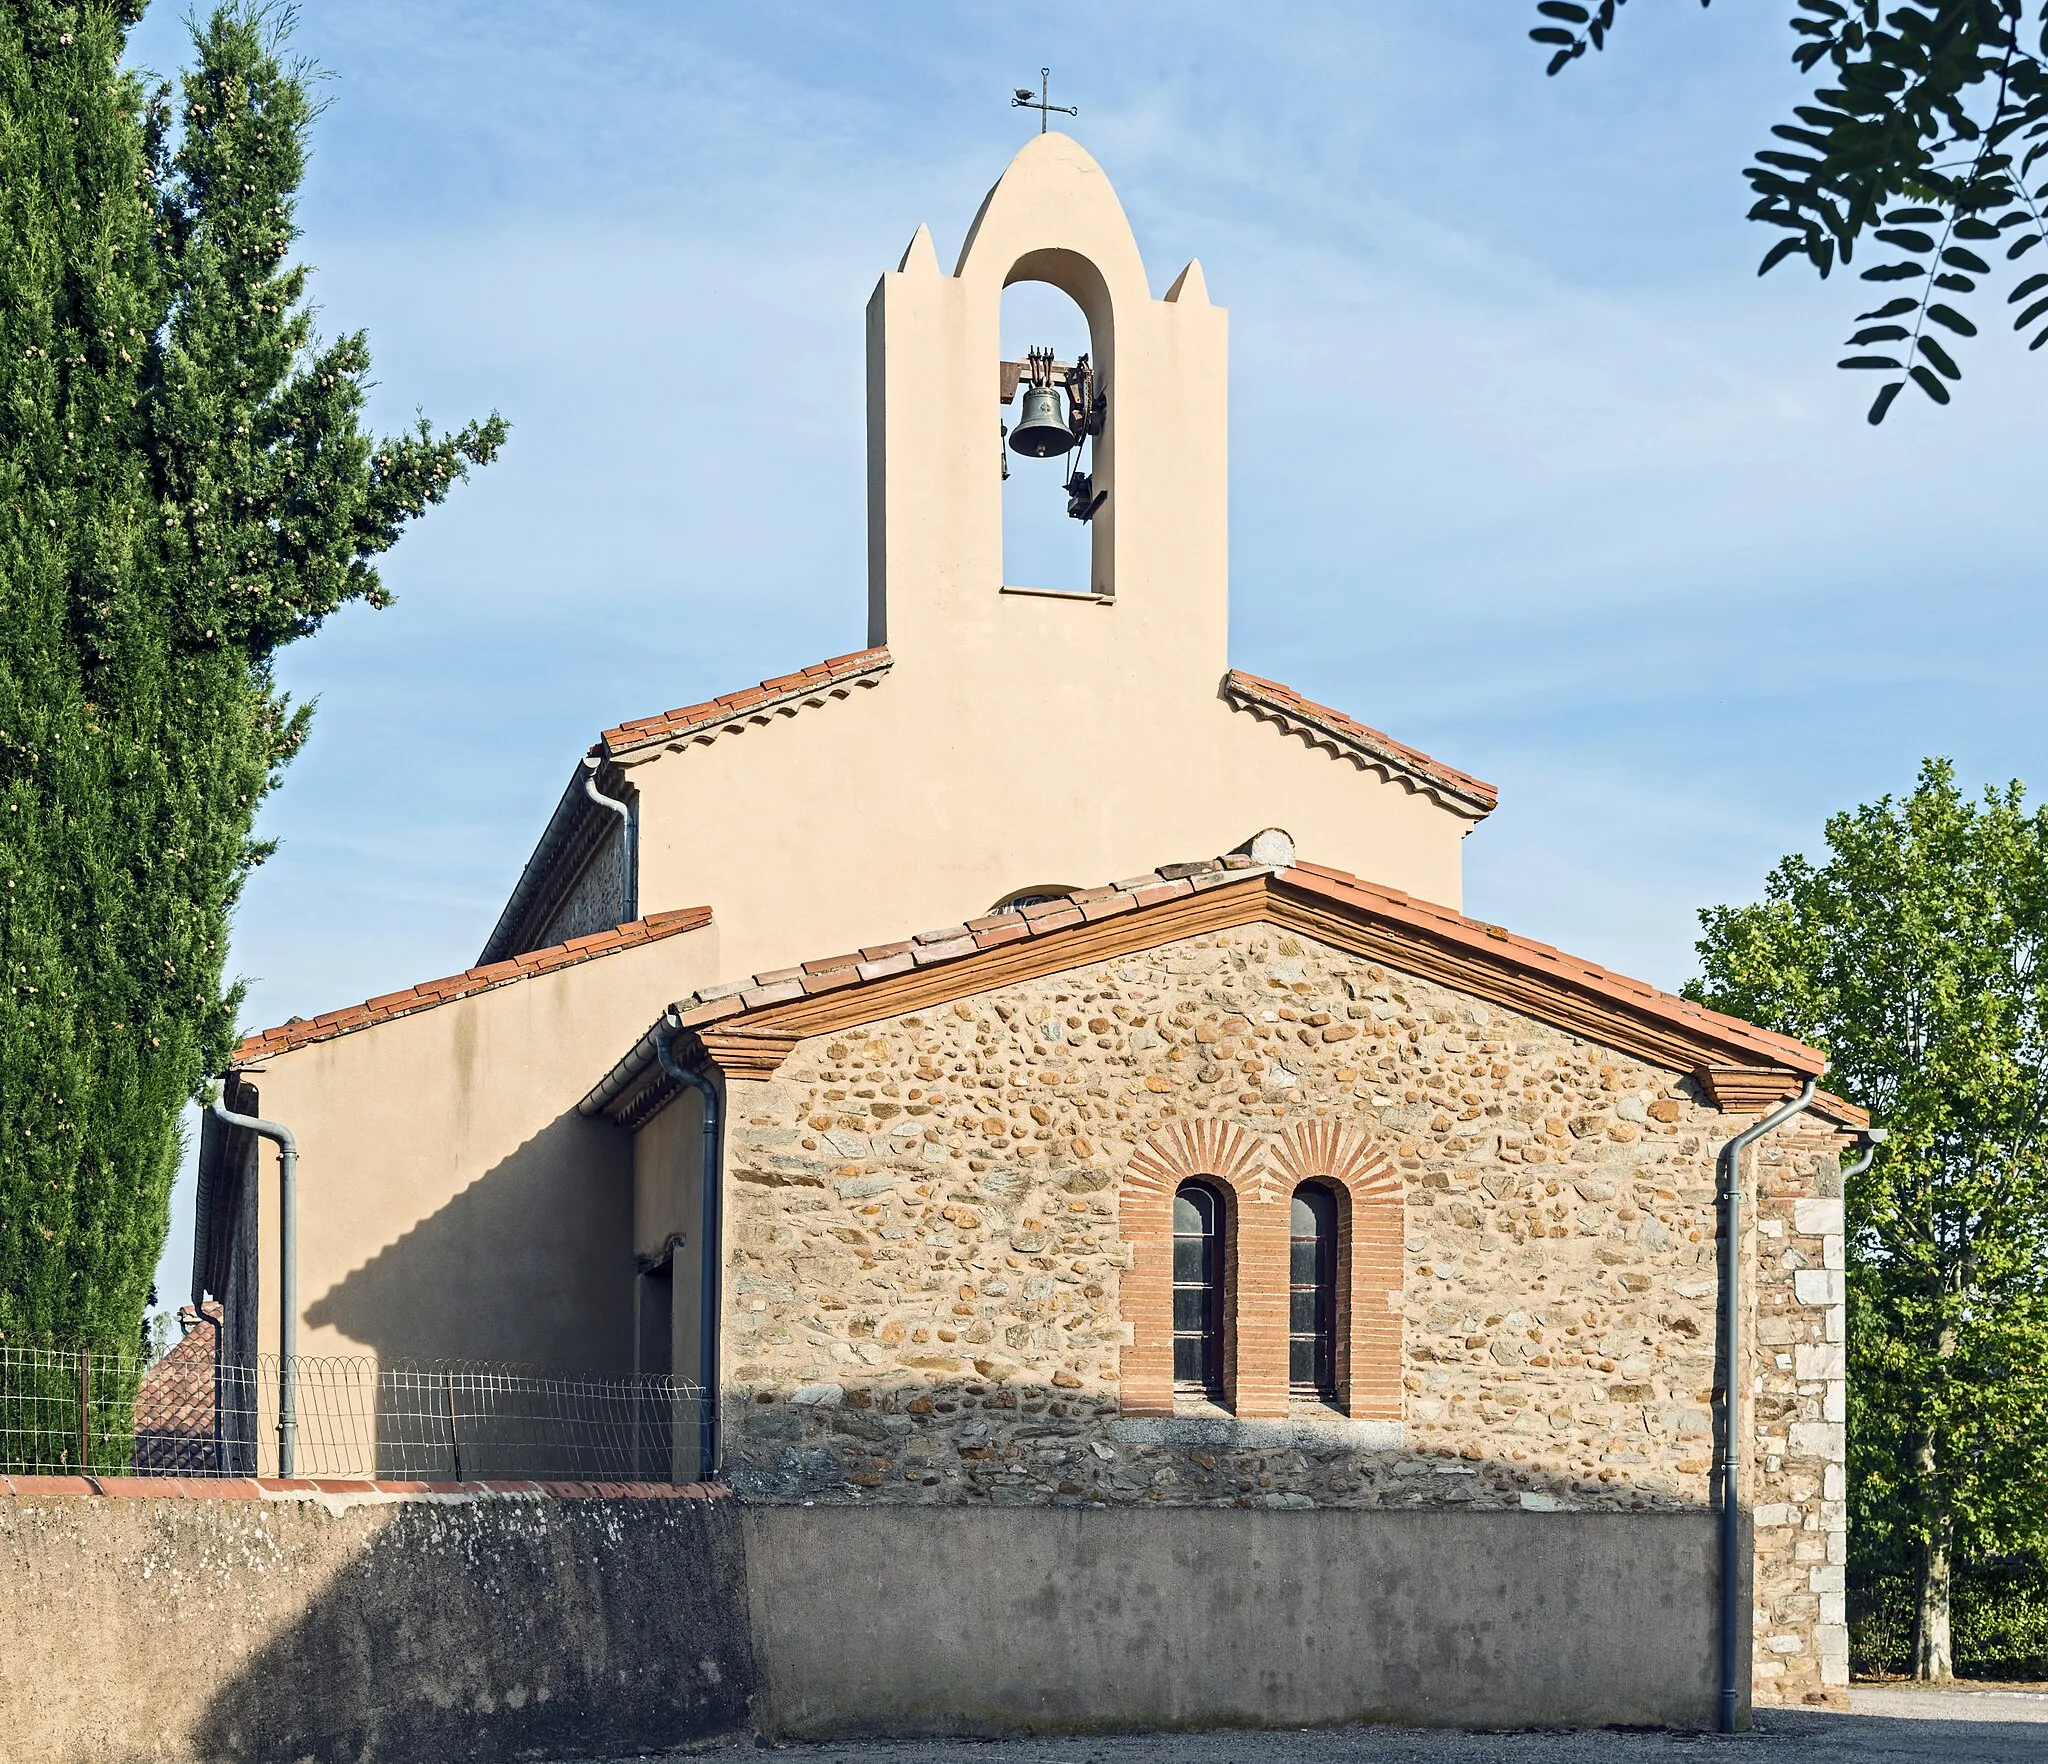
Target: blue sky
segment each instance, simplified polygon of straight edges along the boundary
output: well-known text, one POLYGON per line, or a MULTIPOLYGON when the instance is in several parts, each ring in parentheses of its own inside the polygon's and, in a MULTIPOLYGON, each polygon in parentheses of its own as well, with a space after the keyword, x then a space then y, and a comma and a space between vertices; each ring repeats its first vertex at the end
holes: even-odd
MULTIPOLYGON (((1352 0, 1352 4, 699 4, 305 0, 296 45, 327 73, 301 217, 324 329, 369 331, 379 426, 504 412, 510 447, 389 557, 393 610, 351 609, 278 659, 281 681, 319 706, 310 745, 262 816, 280 852, 250 883, 232 944, 251 1028, 363 998, 471 963, 575 757, 597 729, 859 646, 864 638, 862 306, 921 220, 948 263, 983 193, 1036 121, 1006 101, 1042 64, 1125 201, 1158 291, 1191 255, 1232 317, 1232 657, 1499 784, 1503 806, 1467 843, 1467 909, 1664 986, 1687 978, 1698 906, 1754 897, 1776 856, 1816 845, 1827 812, 1908 787, 1923 754, 1951 754, 1967 782, 2039 777, 2045 740, 2038 413, 2048 367, 1987 326, 1953 410, 1907 395, 1881 431, 1862 421, 1872 384, 1832 369, 1861 287, 1783 267, 1761 282, 1741 165, 1798 94, 1781 6, 1631 6, 1608 54, 1546 81, 1522 0, 1352 0)), ((132 39, 133 59, 165 71, 184 60, 182 16, 161 0, 132 39)), ((163 1292, 182 1296, 190 1219, 181 1193, 163 1292)))

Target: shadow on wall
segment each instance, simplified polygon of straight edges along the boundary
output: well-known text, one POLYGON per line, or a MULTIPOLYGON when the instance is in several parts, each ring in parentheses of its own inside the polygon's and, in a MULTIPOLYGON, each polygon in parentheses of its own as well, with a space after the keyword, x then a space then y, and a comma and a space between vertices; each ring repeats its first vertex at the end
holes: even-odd
POLYGON ((599 1372, 630 1372, 633 1278, 630 1147, 618 1130, 571 1113, 557 1120, 309 1304, 302 1321, 312 1328, 330 1328, 375 1350, 381 1360, 476 1359, 599 1372))
MULTIPOLYGON (((189 1740, 195 1757, 261 1764, 413 1764, 417 1760, 477 1761, 539 1756, 618 1756, 666 1750, 744 1726, 754 1681, 739 1518, 729 1501, 496 1500, 396 1505, 309 1608, 241 1662, 196 1723, 189 1740)), ((295 1524, 336 1525, 327 1515, 308 1509, 295 1524)))

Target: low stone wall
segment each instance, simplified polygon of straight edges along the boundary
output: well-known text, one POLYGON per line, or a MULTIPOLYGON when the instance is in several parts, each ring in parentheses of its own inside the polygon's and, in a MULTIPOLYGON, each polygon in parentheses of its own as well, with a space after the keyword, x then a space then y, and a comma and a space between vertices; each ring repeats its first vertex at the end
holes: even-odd
POLYGON ((747 1731, 794 1737, 1287 1726, 1369 1721, 1455 1726, 1712 1725, 1716 1674, 1715 1522, 1708 1513, 745 1506, 715 1490, 524 1484, 213 1483, 22 1481, 0 1484, 0 1758, 11 1764, 399 1764, 635 1755, 747 1731))
POLYGON ((659 1751, 744 1726, 753 1682, 740 1539, 733 1503, 703 1490, 520 1484, 182 1483, 180 1499, 156 1479, 0 1479, 0 1552, 0 1756, 10 1764, 137 1764, 472 1761, 659 1751))
POLYGON ((743 1507, 763 1732, 801 1738, 1126 1728, 1291 1727, 1359 1721, 1482 1727, 1632 1724, 1711 1728, 1717 1680, 1716 1525, 1712 1515, 1400 1511, 1221 1512, 1196 1509, 878 1508, 743 1507))

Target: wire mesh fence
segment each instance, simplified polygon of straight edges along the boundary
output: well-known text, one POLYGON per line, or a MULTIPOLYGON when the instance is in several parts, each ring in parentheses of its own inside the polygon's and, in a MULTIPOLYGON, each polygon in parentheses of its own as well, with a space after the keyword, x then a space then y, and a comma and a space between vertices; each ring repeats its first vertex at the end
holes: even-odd
POLYGON ((697 1478, 704 1407, 699 1387, 667 1376, 594 1374, 478 1361, 380 1362, 369 1357, 264 1359, 254 1366, 224 1363, 212 1351, 212 1330, 200 1329, 155 1363, 116 1351, 0 1346, 0 1474, 238 1476, 278 1473, 280 1405, 288 1385, 293 1415, 292 1473, 299 1476, 425 1480, 691 1481, 697 1478))

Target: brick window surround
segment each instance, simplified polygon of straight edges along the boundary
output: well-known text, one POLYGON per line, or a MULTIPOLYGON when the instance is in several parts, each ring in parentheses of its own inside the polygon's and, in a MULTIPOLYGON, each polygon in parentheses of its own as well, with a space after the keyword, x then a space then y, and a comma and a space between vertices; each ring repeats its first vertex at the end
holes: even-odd
POLYGON ((1122 1409, 1134 1417, 1174 1413, 1171 1272, 1173 1195, 1183 1180, 1206 1179, 1224 1196, 1222 1370, 1223 1404, 1241 1419, 1284 1420, 1289 1414, 1289 1259, 1292 1193, 1304 1181, 1322 1182, 1338 1202, 1336 1325, 1338 1407, 1353 1419, 1401 1419, 1402 1194, 1398 1178, 1384 1153, 1356 1129, 1335 1121, 1308 1121, 1269 1137, 1212 1117, 1173 1120, 1157 1130, 1133 1156, 1119 1194, 1119 1229, 1133 1259, 1121 1282, 1121 1312, 1133 1335, 1122 1356, 1122 1409))

